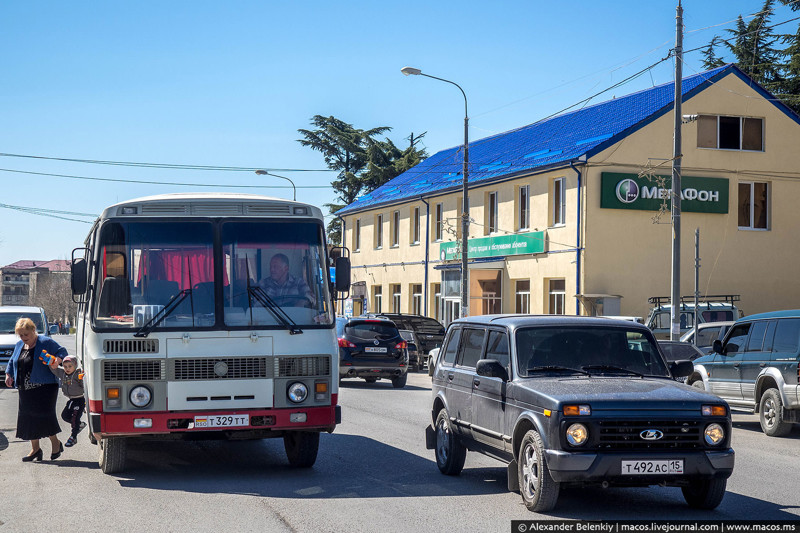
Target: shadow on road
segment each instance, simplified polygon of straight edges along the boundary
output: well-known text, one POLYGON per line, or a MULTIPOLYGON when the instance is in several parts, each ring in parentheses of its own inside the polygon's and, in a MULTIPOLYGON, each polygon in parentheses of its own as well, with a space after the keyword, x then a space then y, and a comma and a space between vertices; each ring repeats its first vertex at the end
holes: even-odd
POLYGON ((118 479, 121 486, 206 493, 247 494, 278 498, 390 498, 493 494, 505 491, 506 481, 504 469, 475 469, 460 477, 449 477, 441 475, 432 459, 428 459, 365 437, 345 434, 322 434, 317 464, 311 469, 295 469, 288 466, 281 439, 235 442, 213 441, 185 442, 138 442, 130 444, 128 452, 128 468, 118 479))
MULTIPOLYGON (((752 421, 749 418, 745 420, 737 420, 734 418, 732 425, 735 429, 739 429, 756 433, 761 433, 765 439, 771 439, 774 437, 769 437, 763 433, 758 417, 753 417, 752 421)), ((800 440, 800 432, 797 428, 793 428, 791 433, 784 437, 777 437, 784 439, 791 439, 800 440)))
MULTIPOLYGON (((340 388, 349 389, 385 389, 394 390, 391 381, 383 379, 373 383, 368 383, 362 379, 346 379, 340 382, 340 388)), ((407 384, 401 389, 395 389, 399 391, 404 390, 426 391, 430 391, 431 387, 423 387, 407 384)))

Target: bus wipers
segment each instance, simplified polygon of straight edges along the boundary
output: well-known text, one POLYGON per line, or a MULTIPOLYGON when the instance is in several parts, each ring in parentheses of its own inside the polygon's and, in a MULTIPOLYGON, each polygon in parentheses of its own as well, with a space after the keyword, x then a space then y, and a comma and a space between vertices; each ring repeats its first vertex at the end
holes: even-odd
MULTIPOLYGON (((259 286, 251 286, 248 279, 248 304, 252 298, 259 302, 265 308, 271 312, 277 320, 286 327, 291 335, 304 333, 297 325, 275 301, 259 286)), ((251 310, 252 313, 252 305, 251 310)))
POLYGON ((134 334, 134 337, 146 337, 149 333, 178 307, 181 302, 191 295, 193 289, 183 289, 172 297, 167 304, 134 334))

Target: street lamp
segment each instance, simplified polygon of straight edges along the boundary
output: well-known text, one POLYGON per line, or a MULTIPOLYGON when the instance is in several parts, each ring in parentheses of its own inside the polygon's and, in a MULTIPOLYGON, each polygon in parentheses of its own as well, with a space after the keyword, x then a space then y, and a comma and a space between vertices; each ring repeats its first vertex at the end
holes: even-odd
POLYGON ((287 177, 278 175, 268 172, 265 170, 259 169, 254 172, 258 175, 266 175, 281 178, 287 180, 292 185, 293 191, 293 201, 296 201, 296 187, 292 180, 287 177))
POLYGON ((405 75, 419 75, 445 82, 456 86, 461 92, 464 98, 465 106, 464 131, 464 146, 462 192, 463 196, 462 221, 461 264, 461 318, 467 317, 469 313, 469 301, 468 290, 469 286, 468 259, 469 212, 468 185, 468 167, 469 161, 468 138, 468 123, 467 98, 465 93, 459 85, 452 81, 422 73, 420 69, 406 66, 400 70, 405 75))

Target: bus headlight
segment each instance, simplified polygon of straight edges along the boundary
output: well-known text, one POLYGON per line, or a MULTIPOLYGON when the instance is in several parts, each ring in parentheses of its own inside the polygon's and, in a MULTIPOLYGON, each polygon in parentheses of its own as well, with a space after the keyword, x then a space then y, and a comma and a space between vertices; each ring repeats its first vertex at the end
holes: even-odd
POLYGON ((129 395, 129 399, 132 404, 137 407, 144 407, 148 405, 152 399, 152 395, 150 390, 146 386, 140 385, 135 387, 131 390, 129 395))
POLYGON ((707 426, 704 433, 705 442, 709 445, 714 446, 720 444, 724 439, 725 434, 723 429, 721 425, 716 423, 712 423, 707 426))
POLYGON ((588 431, 585 425, 579 423, 575 423, 570 425, 567 429, 566 436, 568 443, 572 446, 581 446, 587 441, 588 437, 588 431))
POLYGON ((299 382, 295 382, 290 384, 287 390, 287 395, 290 401, 297 403, 301 403, 307 398, 308 394, 308 389, 305 384, 299 382))

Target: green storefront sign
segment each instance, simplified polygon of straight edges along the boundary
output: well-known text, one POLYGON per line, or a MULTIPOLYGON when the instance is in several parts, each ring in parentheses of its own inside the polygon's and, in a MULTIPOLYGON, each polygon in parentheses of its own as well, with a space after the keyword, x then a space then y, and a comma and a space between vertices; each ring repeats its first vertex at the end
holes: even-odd
MULTIPOLYGON (((664 179, 663 183, 633 174, 603 172, 601 178, 601 208, 644 210, 658 211, 665 203, 667 209, 671 209, 670 194, 671 176, 658 176, 664 179)), ((728 213, 729 195, 729 180, 725 178, 714 178, 681 176, 682 195, 681 200, 681 210, 688 212, 713 213, 728 213)))
MULTIPOLYGON (((540 253, 544 253, 544 231, 469 239, 468 244, 469 248, 468 253, 469 258, 499 257, 504 256, 540 253)), ((460 257, 460 241, 440 243, 440 260, 451 260, 460 257)))

